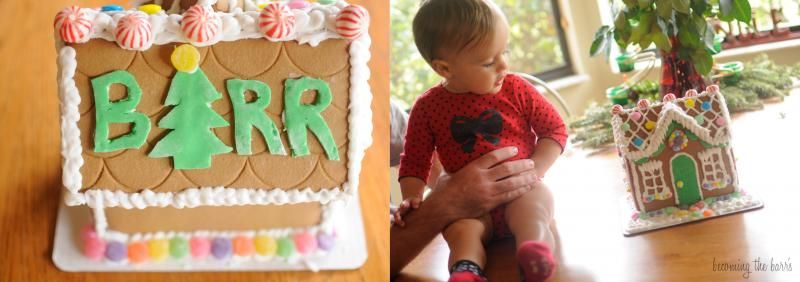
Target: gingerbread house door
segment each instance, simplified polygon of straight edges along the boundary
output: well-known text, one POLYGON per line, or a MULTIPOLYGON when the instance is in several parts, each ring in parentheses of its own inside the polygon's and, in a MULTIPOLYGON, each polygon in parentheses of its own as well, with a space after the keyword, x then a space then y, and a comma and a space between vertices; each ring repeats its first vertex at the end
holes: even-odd
POLYGON ((689 155, 681 153, 673 157, 670 163, 673 181, 672 183, 675 188, 679 204, 686 205, 691 205, 701 200, 701 197, 699 189, 698 176, 696 163, 689 155))

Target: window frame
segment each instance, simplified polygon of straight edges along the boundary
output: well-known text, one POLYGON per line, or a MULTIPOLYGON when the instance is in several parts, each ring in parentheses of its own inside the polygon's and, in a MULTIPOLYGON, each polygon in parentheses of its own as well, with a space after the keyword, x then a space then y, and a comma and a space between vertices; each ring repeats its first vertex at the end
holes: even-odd
POLYGON ((566 32, 562 25, 563 17, 561 10, 560 0, 550 0, 554 15, 554 24, 558 35, 557 36, 564 61, 563 65, 552 69, 530 74, 545 81, 550 81, 570 76, 576 74, 568 46, 568 41, 566 38, 566 32))

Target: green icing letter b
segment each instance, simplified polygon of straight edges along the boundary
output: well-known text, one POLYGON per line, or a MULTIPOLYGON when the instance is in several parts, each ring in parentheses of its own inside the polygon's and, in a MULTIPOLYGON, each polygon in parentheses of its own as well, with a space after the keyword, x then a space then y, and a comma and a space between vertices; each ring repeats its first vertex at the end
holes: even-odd
POLYGON ((329 106, 332 100, 332 95, 329 86, 323 80, 306 77, 296 79, 287 79, 285 85, 285 126, 288 133, 288 137, 292 150, 293 156, 304 156, 309 154, 306 127, 315 135, 324 149, 329 160, 339 160, 339 156, 338 149, 332 136, 330 129, 320 114, 329 106), (302 93, 308 90, 316 90, 317 94, 315 103, 311 104, 301 104, 301 97, 302 93))
POLYGON ((95 129, 94 148, 95 152, 110 152, 123 149, 134 148, 138 148, 143 145, 151 128, 150 121, 146 115, 135 111, 135 108, 141 100, 142 91, 135 79, 129 72, 122 70, 117 70, 95 78, 91 80, 94 96, 96 125, 95 129), (132 129, 129 133, 109 141, 109 125, 112 123, 133 123, 132 129), (115 102, 109 101, 109 92, 110 86, 118 83, 124 85, 127 89, 127 97, 115 102))
POLYGON ((287 155, 280 138, 280 133, 272 120, 265 114, 265 109, 269 104, 271 100, 271 91, 267 84, 254 80, 249 80, 231 79, 226 82, 229 95, 233 106, 234 116, 236 150, 239 155, 251 155, 251 137, 252 127, 259 129, 267 144, 270 154, 287 155), (245 100, 245 91, 248 90, 255 92, 256 100, 248 104, 245 100))

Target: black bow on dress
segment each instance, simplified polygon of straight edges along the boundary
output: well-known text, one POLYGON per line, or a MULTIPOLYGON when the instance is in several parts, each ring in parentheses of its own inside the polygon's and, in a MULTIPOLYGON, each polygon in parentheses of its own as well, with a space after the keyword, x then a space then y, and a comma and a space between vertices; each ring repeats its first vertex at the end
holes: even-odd
POLYGON ((461 116, 456 116, 452 119, 450 127, 452 136, 457 143, 461 144, 462 150, 467 153, 472 153, 476 140, 479 135, 485 140, 489 142, 493 145, 497 145, 500 140, 497 136, 502 130, 502 119, 499 113, 493 109, 489 109, 482 112, 477 119, 461 116))

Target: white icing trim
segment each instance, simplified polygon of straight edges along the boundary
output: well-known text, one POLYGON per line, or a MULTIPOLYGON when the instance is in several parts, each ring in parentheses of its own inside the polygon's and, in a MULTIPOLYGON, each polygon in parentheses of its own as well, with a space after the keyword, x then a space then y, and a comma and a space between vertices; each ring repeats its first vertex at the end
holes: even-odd
POLYGON ((633 191, 636 198, 637 205, 640 211, 644 211, 645 209, 644 203, 640 186, 639 178, 638 171, 635 169, 636 165, 634 161, 623 158, 619 158, 628 162, 628 166, 626 167, 630 172, 633 177, 633 183, 629 185, 633 191))
MULTIPOLYGON (((70 206, 86 204, 93 206, 97 204, 97 195, 102 193, 105 207, 118 206, 126 208, 143 208, 153 206, 194 207, 202 205, 279 204, 308 202, 317 201, 323 203, 333 200, 348 199, 357 193, 361 164, 366 148, 372 144, 372 116, 371 107, 372 95, 368 81, 370 76, 368 62, 371 56, 370 50, 371 40, 368 33, 364 32, 360 37, 352 41, 349 46, 350 62, 350 89, 348 166, 347 181, 343 183, 341 189, 334 187, 314 192, 309 189, 296 189, 287 191, 277 188, 270 190, 239 188, 209 187, 191 188, 178 193, 157 193, 147 190, 138 193, 114 192, 103 189, 93 189, 85 193, 81 193, 82 179, 80 168, 83 164, 80 131, 77 126, 80 115, 78 109, 80 97, 73 78, 77 67, 76 53, 73 47, 66 46, 59 48, 59 74, 58 78, 61 107, 61 121, 63 170, 62 181, 68 192, 65 199, 66 204, 70 206), (200 197, 201 192, 213 194, 204 198, 200 197)), ((127 12, 103 13, 92 10, 95 23, 105 23, 109 28, 96 28, 92 38, 114 37, 107 30, 113 30, 114 24, 127 12)), ((293 10, 296 15, 302 10, 312 14, 316 11, 325 11, 326 26, 330 26, 340 8, 348 6, 344 1, 336 4, 322 6, 315 3, 311 8, 300 10, 293 10)), ((151 16, 150 20, 154 27, 154 35, 159 23, 163 29, 164 23, 154 19, 169 19, 166 30, 180 31, 180 15, 166 15, 164 12, 151 16)), ((234 13, 219 13, 230 17, 234 16, 244 19, 255 19, 251 26, 257 34, 257 11, 252 14, 234 13)), ((328 38, 340 38, 337 34, 326 31, 312 31, 321 36, 308 42, 313 46, 328 38)), ((177 40, 173 42, 185 42, 181 32, 180 39, 166 33, 161 33, 155 44, 170 43, 163 40, 177 40)), ((222 41, 231 41, 250 37, 241 37, 245 32, 231 34, 224 28, 222 41)), ((299 33, 306 24, 298 18, 297 25, 299 33)), ((297 41, 302 44, 304 39, 298 36, 297 41)), ((64 44, 56 40, 57 47, 64 44)))
MULTIPOLYGON (((188 43, 200 47, 213 45, 221 41, 234 41, 243 39, 266 38, 259 30, 258 23, 260 12, 254 4, 246 5, 244 12, 241 8, 232 8, 227 12, 215 12, 222 20, 221 33, 212 40, 201 43, 193 42, 185 37, 181 29, 180 22, 183 16, 179 14, 175 14, 178 0, 176 0, 168 11, 163 11, 147 16, 151 25, 155 45, 162 45, 175 42, 188 43)), ((296 31, 287 37, 276 41, 296 41, 300 44, 309 44, 316 47, 322 41, 333 38, 343 38, 336 32, 335 25, 336 17, 341 9, 348 6, 347 2, 341 1, 330 5, 324 5, 317 3, 311 3, 310 7, 302 9, 292 9, 296 19, 295 25, 296 31)), ((88 39, 96 39, 101 38, 115 43, 114 30, 119 20, 127 14, 139 12, 134 9, 124 11, 104 12, 94 9, 83 9, 88 19, 92 22, 93 32, 88 39)), ((363 28, 367 31, 369 23, 365 20, 363 28)), ((360 37, 369 37, 366 31, 360 37)), ((56 36, 57 41, 61 41, 60 36, 56 36)))
POLYGON ((655 200, 664 200, 665 194, 670 190, 663 173, 663 163, 657 160, 653 160, 638 166, 639 170, 642 174, 643 180, 642 179, 643 191, 640 200, 644 202, 645 197, 653 196, 655 200), (652 185, 648 185, 647 181, 652 181, 652 185))

